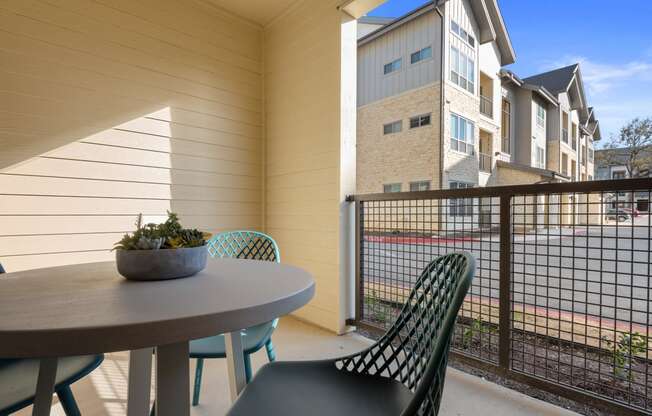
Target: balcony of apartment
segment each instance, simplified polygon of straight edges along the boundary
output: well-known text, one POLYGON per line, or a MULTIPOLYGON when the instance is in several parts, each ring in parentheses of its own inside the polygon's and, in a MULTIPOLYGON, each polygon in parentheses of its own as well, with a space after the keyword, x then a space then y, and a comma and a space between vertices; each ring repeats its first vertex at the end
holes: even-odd
POLYGON ((480 113, 485 116, 489 118, 493 118, 494 105, 493 104, 493 80, 485 74, 481 72, 480 77, 480 113))
POLYGON ((479 168, 480 172, 487 173, 491 173, 493 168, 493 160, 492 156, 493 146, 493 135, 485 130, 480 130, 479 157, 479 168))
MULTIPOLYGON (((248 2, 216 1, 220 9, 197 1, 107 1, 80 8, 66 3, 3 4, 3 113, 10 128, 2 130, 0 165, 0 261, 8 273, 0 279, 0 414, 77 415, 76 406, 87 416, 146 416, 155 397, 157 416, 221 415, 259 383, 261 365, 276 354, 276 361, 336 358, 368 347, 377 330, 387 328, 427 263, 444 253, 469 250, 478 266, 453 336, 453 364, 472 372, 480 370, 563 396, 592 408, 644 413, 652 409, 643 380, 650 380, 649 347, 640 337, 649 337, 641 313, 649 310, 650 293, 640 288, 650 271, 640 272, 639 252, 650 251, 649 239, 638 238, 643 223, 606 210, 595 196, 619 198, 620 191, 652 189, 651 183, 638 180, 551 187, 547 185, 355 196, 354 169, 355 130, 356 28, 351 16, 361 16, 378 2, 360 1, 324 2, 319 0, 248 2), (163 222, 169 211, 176 212, 185 226, 216 233, 233 230, 261 230, 275 238, 281 262, 209 259, 209 271, 192 277, 161 282, 127 282, 116 271, 114 244, 138 223, 163 222), (216 335, 223 331, 221 358, 205 358, 198 406, 190 406, 197 360, 188 360, 190 339, 216 335), (246 364, 240 328, 266 324, 279 315, 284 316, 266 344, 246 364), (63 381, 56 374, 69 371, 66 358, 107 353, 63 381), (230 274, 208 275, 218 265, 234 264, 230 274), (290 273, 235 273, 246 267, 290 273), (307 284, 296 291, 282 290, 295 280, 307 284), (199 292, 197 284, 225 285, 199 292), (111 289, 117 297, 97 295, 111 289)), ((558 406, 528 397, 449 367, 440 414, 573 414, 558 406)), ((370 394, 364 378, 401 388, 407 398, 415 397, 413 379, 371 370, 347 384, 347 400, 388 398, 370 394)), ((285 388, 286 379, 268 385, 277 392, 270 405, 304 399, 305 390, 285 388)), ((429 351, 433 343, 418 333, 404 352, 429 351)), ((336 402, 331 391, 321 391, 311 403, 316 411, 336 402)), ((302 375, 303 385, 324 386, 328 376, 318 371, 302 375)), ((400 357, 394 363, 421 372, 423 362, 400 357)), ((247 245, 230 247, 233 258, 257 251, 247 245)))

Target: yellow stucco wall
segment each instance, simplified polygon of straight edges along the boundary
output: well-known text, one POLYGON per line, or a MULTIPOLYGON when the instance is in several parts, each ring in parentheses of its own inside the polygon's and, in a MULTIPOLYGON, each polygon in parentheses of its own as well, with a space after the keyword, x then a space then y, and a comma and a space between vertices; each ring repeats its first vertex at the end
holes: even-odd
POLYGON ((3 1, 0 10, 3 31, 0 37, 0 144, 0 260, 8 271, 110 259, 114 256, 109 250, 125 231, 131 230, 139 212, 148 220, 160 220, 169 209, 178 212, 185 225, 212 230, 262 227, 262 29, 198 2, 167 0, 113 0, 108 4, 74 0, 59 3, 3 1))

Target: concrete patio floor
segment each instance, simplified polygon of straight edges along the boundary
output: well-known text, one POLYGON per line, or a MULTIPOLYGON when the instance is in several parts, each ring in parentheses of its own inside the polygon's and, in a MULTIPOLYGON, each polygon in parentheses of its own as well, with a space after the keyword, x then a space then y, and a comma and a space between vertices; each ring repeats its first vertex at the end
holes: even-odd
MULTIPOLYGON (((539 416, 554 415, 571 416, 577 414, 505 388, 495 384, 450 368, 446 380, 445 392, 440 415, 453 416, 472 416, 492 414, 504 416, 511 415, 524 415, 539 416)), ((355 352, 368 346, 371 341, 356 334, 338 336, 290 317, 282 319, 274 336, 278 360, 299 360, 334 357, 355 352)), ((84 416, 118 416, 126 413, 128 353, 114 353, 108 354, 102 366, 88 377, 74 385, 73 389, 81 410, 84 416)), ((200 405, 192 408, 192 416, 222 415, 229 409, 228 389, 226 374, 226 365, 224 360, 206 360, 200 405)), ((254 370, 267 361, 263 350, 253 357, 254 370)), ((64 416, 64 412, 56 402, 51 412, 53 416, 64 416)), ((26 416, 31 414, 31 407, 22 410, 15 415, 26 416)), ((194 372, 194 359, 190 369, 194 372)))

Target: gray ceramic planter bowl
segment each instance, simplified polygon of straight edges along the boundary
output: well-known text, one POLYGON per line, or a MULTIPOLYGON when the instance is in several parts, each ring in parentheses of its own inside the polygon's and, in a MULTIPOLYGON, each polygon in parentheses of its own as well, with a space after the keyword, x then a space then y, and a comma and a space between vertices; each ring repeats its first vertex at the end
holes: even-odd
POLYGON ((149 250, 116 250, 116 260, 118 272, 128 280, 148 281, 173 279, 192 276, 205 268, 206 266, 208 251, 205 245, 200 247, 171 249, 149 250))

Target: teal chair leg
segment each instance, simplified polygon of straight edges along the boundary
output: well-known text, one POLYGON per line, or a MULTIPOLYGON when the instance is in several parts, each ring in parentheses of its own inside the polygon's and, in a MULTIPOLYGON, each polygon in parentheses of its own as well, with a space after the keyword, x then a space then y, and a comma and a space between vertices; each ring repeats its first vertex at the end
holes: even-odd
POLYGON ((244 354, 244 364, 245 368, 246 382, 248 383, 251 381, 252 377, 252 368, 250 354, 244 354))
POLYGON ((271 338, 270 338, 268 342, 265 345, 266 350, 268 358, 270 362, 274 362, 276 360, 276 356, 273 344, 271 338))
POLYGON ((196 367, 193 393, 192 406, 197 406, 199 403, 200 394, 204 360, 203 358, 198 358, 196 361, 196 367))
POLYGON ((156 405, 155 401, 152 405, 151 411, 150 412, 150 416, 155 416, 156 412, 156 405))
POLYGON ((58 397, 66 416, 81 416, 81 413, 71 390, 70 386, 66 386, 56 391, 58 397))

